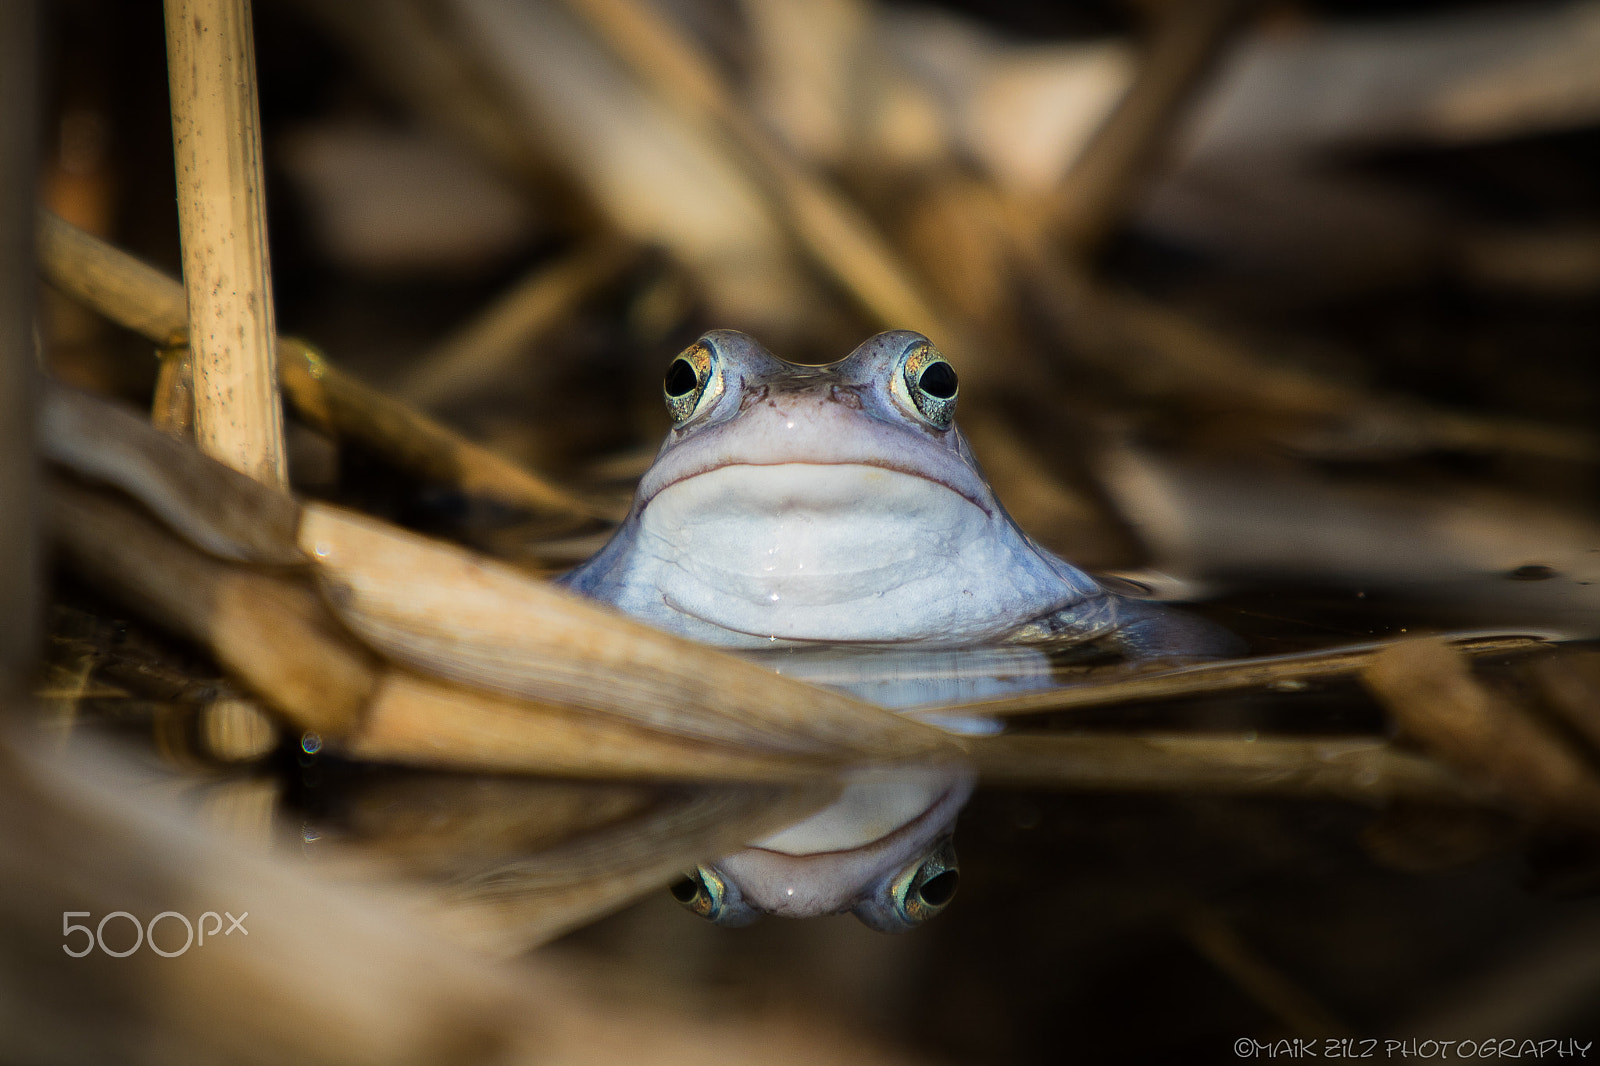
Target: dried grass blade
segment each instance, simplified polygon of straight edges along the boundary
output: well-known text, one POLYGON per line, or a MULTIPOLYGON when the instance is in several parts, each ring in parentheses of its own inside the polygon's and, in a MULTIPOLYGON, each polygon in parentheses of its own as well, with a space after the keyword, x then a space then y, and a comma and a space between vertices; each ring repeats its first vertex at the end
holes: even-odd
POLYGON ((343 754, 362 760, 462 771, 532 773, 589 779, 670 780, 763 782, 811 779, 837 772, 843 759, 756 750, 663 732, 616 715, 496 695, 395 670, 384 674, 358 732, 336 745, 343 754))
POLYGON ((788 753, 756 750, 656 731, 624 717, 497 696, 409 674, 385 665, 351 635, 302 576, 267 574, 222 562, 184 543, 124 500, 64 482, 50 488, 55 539, 69 563, 90 582, 121 597, 154 621, 210 648, 218 661, 300 730, 317 732, 333 747, 357 758, 468 770, 532 772, 587 777, 769 782, 818 778, 836 771, 847 756, 859 757, 859 752, 788 753))
POLYGON ((1191 791, 1324 797, 1378 804, 1398 799, 1477 804, 1492 801, 1492 794, 1463 780, 1444 766, 1381 741, 1340 738, 1302 740, 1171 735, 1127 736, 1084 735, 1017 735, 973 740, 969 749, 985 784, 1112 791, 1177 792, 1191 791))
POLYGON ((663 732, 778 752, 896 760, 952 755, 958 749, 945 735, 848 696, 780 677, 737 657, 660 631, 466 551, 392 529, 369 519, 317 504, 307 504, 301 530, 301 548, 317 560, 324 590, 344 622, 384 653, 444 677, 505 694, 611 713, 663 732))
POLYGON ((38 257, 41 271, 50 284, 82 301, 112 321, 164 347, 187 338, 187 305, 183 285, 158 269, 71 224, 48 210, 39 209, 36 216, 38 257))
POLYGON ((464 493, 493 499, 514 507, 584 519, 616 517, 605 508, 582 499, 496 453, 470 441, 431 418, 338 370, 308 344, 295 338, 279 338, 279 384, 299 415, 328 434, 362 442, 418 476, 459 487, 464 493))
MULTIPOLYGON (((1394 642, 1357 645, 1329 650, 1192 665, 996 699, 918 708, 926 713, 1003 716, 1007 717, 1067 711, 1140 701, 1174 699, 1271 686, 1275 684, 1353 678, 1394 642)), ((1444 638, 1468 655, 1521 654, 1550 646, 1545 637, 1504 634, 1463 634, 1444 638)))
POLYGON ((59 481, 49 491, 54 539, 70 564, 95 586, 115 593, 153 620, 211 648, 219 662, 268 701, 298 728, 336 737, 355 729, 370 700, 378 675, 374 656, 350 638, 302 578, 277 577, 224 563, 189 546, 125 502, 59 481))
POLYGON ((154 430, 142 418, 114 404, 50 383, 45 390, 38 426, 42 454, 81 477, 115 486, 137 499, 192 544, 220 558, 241 562, 285 566, 306 564, 296 540, 300 509, 291 497, 211 459, 191 444, 154 430))

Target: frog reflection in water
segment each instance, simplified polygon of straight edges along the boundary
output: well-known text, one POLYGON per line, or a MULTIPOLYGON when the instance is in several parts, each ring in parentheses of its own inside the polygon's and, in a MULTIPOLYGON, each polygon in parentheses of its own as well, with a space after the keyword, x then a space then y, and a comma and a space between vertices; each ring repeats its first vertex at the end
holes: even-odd
MULTIPOLYGON (((675 425, 641 482, 627 520, 599 553, 561 579, 567 586, 667 630, 738 650, 857 644, 958 648, 975 645, 1102 645, 1127 657, 1207 655, 1215 641, 1207 623, 1110 593, 1088 575, 1046 551, 1018 528, 995 497, 954 420, 959 385, 953 368, 923 335, 898 330, 873 337, 844 359, 824 366, 792 365, 737 331, 713 331, 676 358, 667 369, 663 393, 675 425)), ((945 908, 958 880, 950 829, 973 784, 970 774, 945 770, 849 783, 839 801, 813 818, 694 873, 673 888, 680 901, 720 924, 744 924, 762 911, 799 917, 849 911, 883 931, 910 928, 945 908)))

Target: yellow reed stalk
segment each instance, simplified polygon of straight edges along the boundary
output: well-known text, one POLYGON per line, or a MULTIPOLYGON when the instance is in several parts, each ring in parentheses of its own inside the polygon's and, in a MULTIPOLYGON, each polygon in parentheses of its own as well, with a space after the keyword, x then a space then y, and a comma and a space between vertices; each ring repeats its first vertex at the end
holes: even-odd
POLYGON ((234 468, 271 484, 286 485, 281 408, 276 388, 274 312, 267 245, 259 121, 249 0, 166 0, 169 77, 183 255, 195 383, 195 431, 200 448, 234 468))

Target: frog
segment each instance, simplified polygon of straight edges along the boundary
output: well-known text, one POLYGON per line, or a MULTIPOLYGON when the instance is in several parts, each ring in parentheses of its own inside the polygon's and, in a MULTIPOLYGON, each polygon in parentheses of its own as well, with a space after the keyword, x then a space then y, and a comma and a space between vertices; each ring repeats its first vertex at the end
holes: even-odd
MULTIPOLYGON (((878 333, 838 362, 810 366, 781 359, 744 333, 714 329, 675 357, 665 372, 662 395, 673 425, 640 483, 626 517, 599 553, 558 579, 559 583, 661 628, 704 642, 750 653, 831 646, 954 649, 976 645, 1093 646, 1124 658, 1205 657, 1223 643, 1208 622, 1122 595, 1043 547, 1019 527, 998 500, 954 418, 961 388, 955 368, 926 335, 905 330, 878 333)), ((713 864, 702 864, 672 887, 680 903, 722 925, 741 925, 766 912, 798 917, 849 911, 873 928, 894 932, 916 927, 948 906, 959 877, 950 829, 973 784, 971 772, 945 768, 893 778, 850 781, 838 801, 812 818, 713 864)))

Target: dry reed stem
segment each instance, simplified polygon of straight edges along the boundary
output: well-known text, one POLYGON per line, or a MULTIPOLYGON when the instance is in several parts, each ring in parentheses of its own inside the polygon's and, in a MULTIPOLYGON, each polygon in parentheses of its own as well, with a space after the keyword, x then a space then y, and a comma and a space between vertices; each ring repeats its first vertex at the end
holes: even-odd
MULTIPOLYGON (((1391 644, 1380 643, 1285 655, 1206 663, 1087 682, 1068 687, 985 700, 920 708, 930 713, 1001 716, 1007 717, 1075 710, 1123 703, 1180 698, 1280 685, 1353 678, 1391 644)), ((1516 654, 1549 647, 1543 638, 1513 635, 1466 635, 1448 639, 1466 655, 1516 654)))
MULTIPOLYGON (((601 701, 617 715, 496 696, 392 669, 354 640, 302 578, 275 576, 219 561, 184 544, 127 503, 63 482, 51 486, 54 538, 70 565, 91 583, 127 601, 156 623, 209 647, 221 665, 285 717, 296 731, 313 731, 353 757, 453 769, 676 780, 763 781, 813 779, 835 773, 853 752, 782 753, 743 750, 734 743, 689 739, 626 720, 627 706, 609 694, 601 701)), ((604 681, 604 670, 595 671, 595 684, 604 681)))
POLYGON ((375 724, 359 734, 365 755, 475 768, 762 779, 814 775, 853 760, 955 756, 960 748, 938 731, 838 694, 780 677, 728 654, 656 630, 463 550, 316 504, 301 510, 292 499, 239 474, 102 401, 56 388, 46 409, 48 452, 84 477, 110 483, 140 501, 191 542, 180 541, 128 503, 63 483, 56 492, 61 537, 77 567, 169 627, 210 646, 220 661, 302 728, 351 737, 369 713, 375 724), (366 648, 353 644, 347 626, 389 655, 468 686, 497 691, 511 700, 401 676, 386 679, 366 648), (228 565, 200 551, 229 559, 299 567, 281 577, 228 565), (304 570, 313 563, 339 621, 305 583, 304 570))
POLYGON ((336 437, 362 442, 416 475, 454 486, 469 495, 484 497, 541 514, 554 514, 576 519, 619 519, 615 509, 578 497, 492 451, 470 441, 431 418, 338 370, 310 345, 293 338, 279 338, 279 383, 296 412, 312 425, 336 437))
POLYGON ((529 356, 534 345, 564 321, 574 307, 613 279, 637 258, 635 250, 615 240, 602 239, 534 272, 516 284, 457 331, 417 360, 414 369, 395 390, 397 396, 420 406, 437 406, 489 386, 519 359, 529 356))
POLYGON ((941 732, 843 694, 788 679, 735 656, 662 631, 470 552, 388 527, 372 519, 313 503, 305 506, 300 531, 301 549, 313 559, 329 600, 348 626, 385 654, 441 676, 490 691, 625 716, 652 730, 790 755, 894 761, 955 756, 960 748, 941 732))
POLYGON ((961 332, 938 311, 918 280, 865 213, 784 147, 753 118, 716 74, 717 66, 671 23, 646 4, 631 0, 567 0, 569 6, 623 59, 663 96, 721 133, 752 176, 774 201, 798 245, 886 329, 916 329, 952 351, 966 353, 961 332))
POLYGON ((49 493, 54 540, 70 564, 96 587, 115 594, 157 623, 211 648, 218 661, 300 729, 335 737, 354 731, 368 707, 379 675, 377 659, 347 635, 303 578, 297 581, 230 565, 189 547, 132 507, 93 491, 57 481, 49 493))
POLYGON ((1510 802, 1538 817, 1592 828, 1600 827, 1600 781, 1587 761, 1528 713, 1474 680, 1465 657, 1434 638, 1401 642, 1385 650, 1365 668, 1361 678, 1405 732, 1466 775, 1489 786, 1510 802))
POLYGON ((197 725, 201 747, 208 756, 219 761, 232 763, 256 761, 270 754, 277 747, 279 732, 276 721, 265 713, 255 700, 237 697, 215 699, 202 707, 197 725))
POLYGON ((1437 762, 1398 750, 1385 741, 1343 738, 1303 739, 1251 739, 1229 736, 1148 735, 1144 736, 1022 734, 970 741, 969 753, 986 785, 1064 788, 1101 791, 1190 792, 1315 796, 1377 805, 1401 798, 1455 804, 1483 804, 1493 799, 1490 793, 1465 781, 1437 762))
POLYGON ((835 774, 844 763, 841 759, 744 750, 735 745, 685 737, 645 727, 623 717, 492 694, 392 669, 385 674, 359 732, 335 746, 344 755, 364 760, 460 771, 526 773, 593 779, 765 782, 815 779, 835 774))
MULTIPOLYGON (((51 487, 55 539, 70 565, 95 586, 119 596, 156 623, 209 647, 220 663, 300 730, 316 732, 354 757, 476 771, 514 771, 594 777, 758 781, 810 779, 833 773, 860 751, 853 749, 791 753, 742 749, 736 742, 686 738, 669 723, 657 730, 628 719, 627 693, 606 692, 588 700, 610 714, 502 697, 393 670, 355 640, 301 576, 269 574, 222 562, 177 539, 126 502, 61 481, 51 487)), ((765 674, 782 697, 803 701, 810 690, 825 704, 830 694, 765 674)), ((865 706, 865 714, 886 717, 892 729, 943 742, 939 734, 865 706)), ((605 683, 606 669, 576 661, 569 668, 589 677, 592 687, 605 683)), ((699 718, 695 707, 654 707, 660 715, 699 718)), ((674 638, 662 638, 681 646, 683 663, 693 665, 699 648, 674 638)), ((707 649, 713 671, 725 656, 707 649)), ((446 644, 457 634, 443 633, 437 639, 446 644)), ((733 659, 735 667, 759 669, 733 659)), ((759 704, 761 693, 745 693, 759 704)))
POLYGON ((131 412, 94 397, 54 384, 46 387, 40 420, 39 446, 46 457, 86 479, 114 485, 133 496, 194 545, 222 559, 279 566, 302 566, 307 562, 296 542, 300 508, 291 497, 261 484, 203 454, 193 444, 150 430, 150 425, 131 412))
POLYGON ((1142 190, 1144 177, 1171 130, 1181 108, 1208 70, 1236 20, 1252 0, 1182 0, 1159 7, 1154 31, 1133 84, 1064 177, 1049 210, 1047 230, 1080 256, 1093 252, 1122 221, 1142 190))
MULTIPOLYGON (((412 472, 515 507, 585 518, 611 516, 604 508, 591 505, 424 415, 346 375, 301 341, 280 337, 276 368, 284 395, 302 418, 324 432, 359 441, 412 472)), ((167 348, 185 343, 186 320, 183 287, 166 274, 43 210, 38 215, 38 248, 43 275, 55 286, 119 324, 167 348)))
POLYGON ((171 436, 186 440, 194 440, 194 418, 195 412, 193 363, 191 350, 185 345, 162 349, 159 355, 160 362, 151 405, 151 423, 171 436))
POLYGON ((186 297, 183 286, 158 269, 69 223, 51 212, 40 208, 36 214, 36 245, 41 273, 50 284, 83 302, 112 321, 166 348, 186 342, 188 321, 186 297))
POLYGON ((250 0, 165 0, 168 64, 190 342, 193 353, 196 439, 203 451, 268 484, 286 485, 282 417, 275 372, 276 331, 266 230, 264 190, 250 0))

